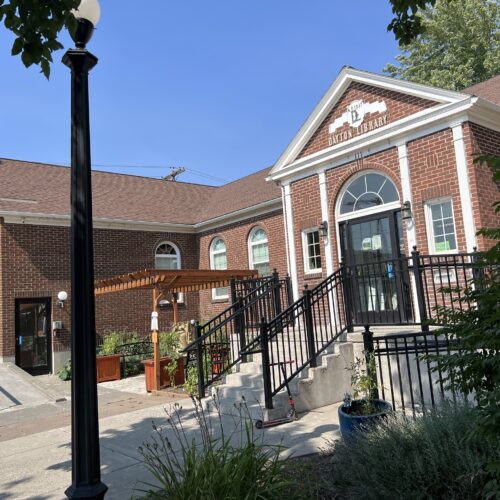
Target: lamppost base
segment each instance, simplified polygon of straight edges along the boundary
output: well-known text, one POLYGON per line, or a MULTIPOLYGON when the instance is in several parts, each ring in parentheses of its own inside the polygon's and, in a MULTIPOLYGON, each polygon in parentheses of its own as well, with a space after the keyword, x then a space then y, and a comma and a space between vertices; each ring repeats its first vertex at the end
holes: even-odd
POLYGON ((72 485, 65 491, 65 495, 70 499, 78 499, 99 500, 103 500, 106 492, 108 488, 104 483, 99 482, 91 486, 76 486, 72 485))

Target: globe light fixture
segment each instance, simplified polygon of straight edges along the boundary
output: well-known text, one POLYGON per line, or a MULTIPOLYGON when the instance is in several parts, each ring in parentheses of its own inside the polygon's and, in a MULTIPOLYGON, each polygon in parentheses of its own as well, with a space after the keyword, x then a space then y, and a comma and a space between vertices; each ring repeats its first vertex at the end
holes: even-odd
POLYGON ((82 0, 82 1, 77 9, 71 10, 77 21, 76 31, 71 34, 77 48, 84 49, 91 38, 95 27, 100 19, 100 6, 98 0, 82 0))
POLYGON ((72 369, 71 392, 72 451, 71 458, 72 484, 65 492, 66 496, 73 499, 103 499, 108 487, 101 482, 96 373, 96 345, 93 244, 90 133, 88 74, 98 62, 97 58, 85 49, 101 16, 98 0, 83 0, 73 12, 78 23, 71 35, 77 47, 65 52, 62 61, 71 71, 71 349, 72 369))
POLYGON ((68 296, 68 295, 66 291, 59 291, 57 297, 58 301, 57 303, 60 308, 64 308, 64 302, 67 300, 68 296))

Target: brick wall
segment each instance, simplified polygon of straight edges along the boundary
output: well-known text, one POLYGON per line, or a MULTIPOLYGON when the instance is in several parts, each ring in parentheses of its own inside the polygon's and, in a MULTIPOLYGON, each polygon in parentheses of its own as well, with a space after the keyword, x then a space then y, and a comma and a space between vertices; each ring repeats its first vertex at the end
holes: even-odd
POLYGON ((424 206, 426 201, 441 197, 451 197, 455 221, 458 250, 462 252, 466 251, 465 233, 463 227, 463 217, 459 192, 458 179, 455 153, 451 129, 447 129, 407 143, 410 176, 412 189, 413 203, 412 211, 414 216, 417 246, 421 253, 429 253, 424 206))
MULTIPOLYGON (((267 233, 269 247, 270 269, 276 268, 281 276, 286 276, 287 270, 283 214, 281 210, 274 213, 225 226, 199 234, 199 269, 210 269, 210 244, 216 236, 221 237, 225 241, 226 247, 228 269, 249 269, 248 237, 251 230, 256 226, 262 227, 267 233)), ((219 301, 212 300, 211 290, 200 292, 200 316, 205 319, 218 313, 230 305, 229 300, 219 301)))
MULTIPOLYGON (((387 108, 387 123, 391 123, 398 120, 438 104, 435 102, 408 95, 363 84, 357 82, 353 82, 332 109, 326 118, 313 135, 300 154, 298 158, 317 152, 330 146, 328 128, 331 123, 345 112, 348 105, 354 100, 361 99, 367 102, 371 102, 381 100, 385 101, 387 108)), ((383 116, 379 113, 367 114, 364 121, 368 122, 372 119, 383 116)), ((350 130, 349 124, 345 124, 334 133, 337 134, 350 130)), ((356 130, 351 128, 351 132, 356 130)))
MULTIPOLYGON (((69 228, 27 225, 0 224, 3 288, 0 304, 1 315, 0 355, 14 356, 15 328, 15 298, 51 297, 52 301, 52 320, 62 320, 64 328, 54 339, 54 351, 68 350, 70 345, 70 298, 63 309, 57 308, 56 299, 58 291, 65 290, 70 297, 69 228)), ((197 237, 192 235, 96 229, 94 233, 95 278, 98 279, 129 272, 154 267, 154 252, 157 244, 163 241, 171 241, 180 248, 183 268, 197 268, 198 260, 197 237)), ((98 335, 113 330, 133 330, 145 335, 149 330, 152 300, 150 291, 126 291, 96 298, 96 324, 98 335)), ((185 304, 179 306, 180 320, 190 319, 198 314, 199 302, 197 293, 185 294, 185 304)), ((167 326, 172 320, 172 309, 168 307, 160 310, 160 326, 167 326)))
POLYGON ((316 273, 306 274, 304 269, 305 261, 302 237, 302 231, 316 227, 318 227, 322 220, 318 175, 313 175, 292 184, 291 189, 293 216, 297 274, 299 278, 298 282, 300 293, 306 283, 311 288, 321 281, 326 275, 326 265, 323 239, 320 235, 320 241, 322 272, 316 273))
MULTIPOLYGON (((500 133, 472 123, 466 123, 464 126, 464 138, 466 150, 468 166, 472 203, 474 214, 474 221, 476 230, 483 228, 492 228, 500 226, 500 215, 495 213, 493 206, 495 202, 500 200, 500 185, 492 182, 492 171, 485 163, 479 164, 474 162, 474 156, 477 154, 488 154, 500 156, 500 133)), ((479 249, 485 249, 492 245, 494 242, 479 235, 477 239, 479 249)))
POLYGON ((4 310, 2 296, 3 298, 4 282, 5 278, 3 270, 4 270, 4 263, 5 253, 3 249, 4 231, 4 222, 3 218, 0 218, 0 356, 3 356, 5 348, 4 350, 5 339, 3 334, 2 336, 4 321, 4 310))

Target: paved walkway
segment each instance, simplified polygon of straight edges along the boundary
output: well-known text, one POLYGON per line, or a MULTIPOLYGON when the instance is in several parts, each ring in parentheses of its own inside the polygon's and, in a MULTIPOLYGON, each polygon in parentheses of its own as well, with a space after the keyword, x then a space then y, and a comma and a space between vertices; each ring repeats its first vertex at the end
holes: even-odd
MULTIPOLYGON (((0 449, 0 499, 64 499, 64 490, 71 484, 71 447, 70 443, 71 429, 67 424, 69 414, 67 408, 63 413, 53 410, 53 415, 42 415, 49 410, 39 407, 38 418, 35 413, 15 424, 11 423, 0 427, 2 434, 0 449)), ((183 422, 188 433, 193 436, 199 436, 191 401, 175 395, 150 397, 100 387, 100 436, 102 481, 110 487, 106 499, 127 499, 141 488, 141 481, 152 481, 142 462, 137 448, 152 436, 152 421, 160 426, 166 425, 165 407, 176 399, 183 407, 183 422)), ((255 431, 257 436, 262 436, 266 443, 281 443, 288 448, 287 453, 298 455, 315 452, 325 445, 326 441, 338 438, 337 404, 303 414, 298 421, 270 429, 255 431)), ((234 428, 235 419, 225 414, 222 418, 225 430, 234 428)), ((0 425, 5 420, 7 413, 0 415, 0 425)), ((173 431, 166 429, 170 436, 173 431)))

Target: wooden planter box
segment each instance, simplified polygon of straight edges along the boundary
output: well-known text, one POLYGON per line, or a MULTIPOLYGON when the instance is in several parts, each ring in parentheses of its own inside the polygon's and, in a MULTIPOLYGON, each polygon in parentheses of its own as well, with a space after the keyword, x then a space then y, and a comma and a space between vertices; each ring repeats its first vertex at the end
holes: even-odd
POLYGON ((212 350, 211 354, 212 368, 212 372, 215 376, 223 372, 225 367, 228 363, 229 359, 229 348, 220 348, 212 350))
POLYGON ((121 379, 120 361, 121 357, 119 354, 115 355, 98 356, 96 357, 97 379, 97 383, 107 381, 117 380, 121 379))
MULTIPOLYGON (((143 360, 142 363, 144 364, 145 370, 146 389, 149 393, 154 390, 155 382, 154 364, 153 360, 143 360)), ((172 358, 166 357, 160 359, 160 387, 162 388, 170 386, 170 378, 165 368, 170 362, 172 358)), ((183 385, 185 381, 184 356, 177 359, 177 369, 175 375, 175 385, 178 386, 183 385)))

